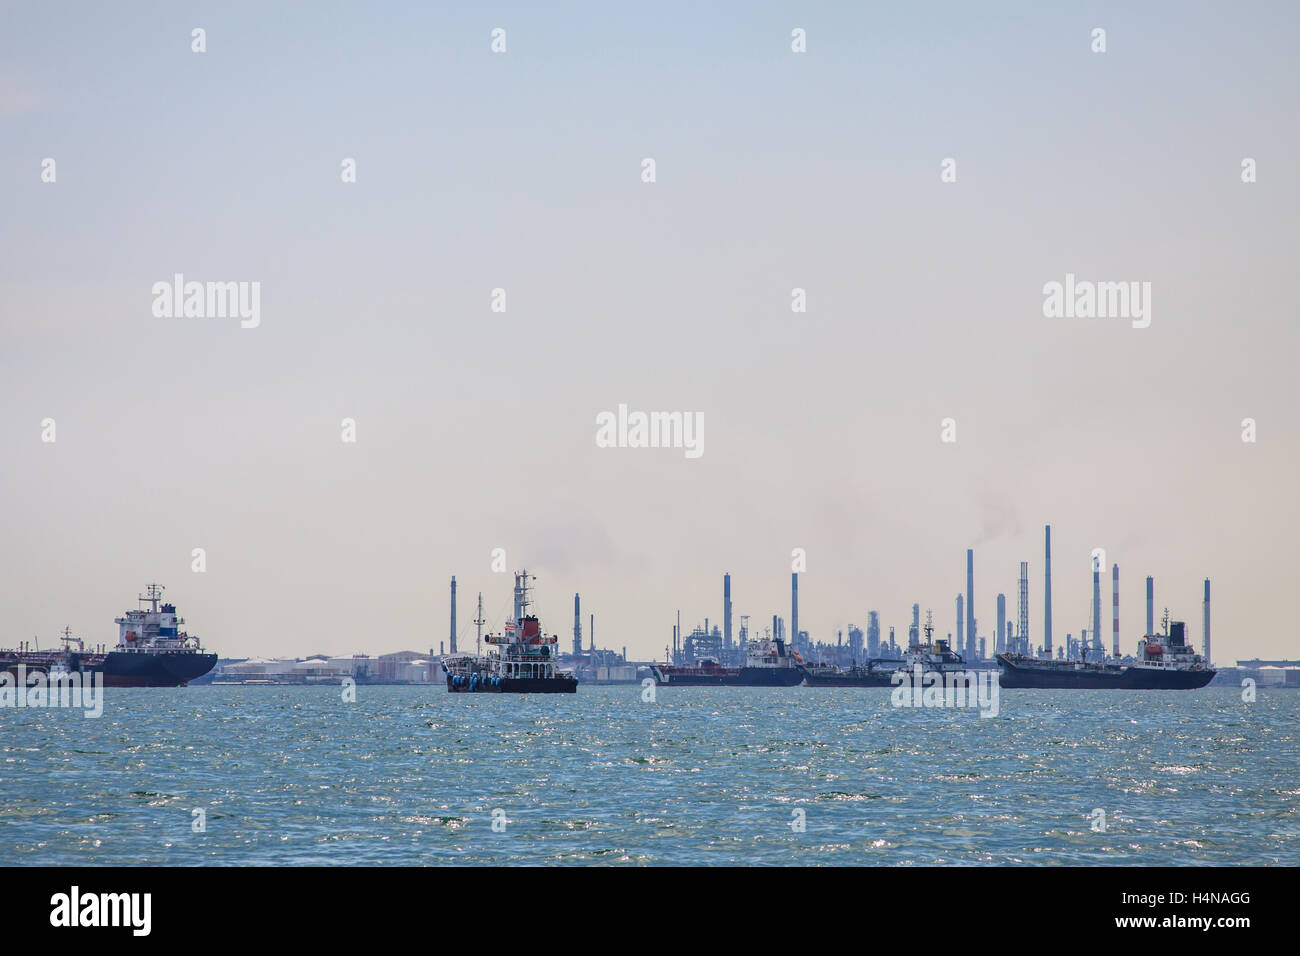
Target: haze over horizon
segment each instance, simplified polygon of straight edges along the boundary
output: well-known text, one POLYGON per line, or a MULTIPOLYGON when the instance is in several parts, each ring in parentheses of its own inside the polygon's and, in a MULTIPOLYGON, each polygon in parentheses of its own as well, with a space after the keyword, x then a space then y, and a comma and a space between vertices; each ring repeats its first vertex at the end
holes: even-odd
POLYGON ((731 572, 734 609, 757 631, 789 612, 791 549, 805 549, 799 626, 825 642, 874 611, 904 641, 914 601, 952 633, 968 548, 975 548, 976 617, 990 635, 999 591, 1014 621, 1019 561, 1030 562, 1030 639, 1043 641, 1043 525, 1053 526, 1053 642, 1089 626, 1092 549, 1105 548, 1101 639, 1110 648, 1109 561, 1120 564, 1122 648, 1131 652, 1144 627, 1144 577, 1200 648, 1202 580, 1212 579, 1214 659, 1300 657, 1281 619, 1300 567, 1295 296, 1300 13, 1293 5, 1111 4, 973 9, 950 2, 876 11, 845 4, 761 4, 705 10, 497 4, 482 12, 391 3, 377 15, 343 5, 135 4, 118 9, 10 4, 0 15, 0 434, 7 454, 0 476, 0 647, 71 629, 91 643, 115 641, 113 621, 155 579, 208 649, 228 658, 435 649, 448 637, 448 579, 458 576, 460 639, 472 646, 477 591, 493 629, 509 614, 513 570, 534 572, 542 624, 569 647, 574 592, 596 619, 596 644, 661 659, 679 608, 684 628, 722 621, 722 573, 731 572), (1044 318, 1044 284, 1066 279, 1151 282, 1151 321, 1044 318), (596 416, 619 408, 702 414, 704 451, 596 447, 596 416), (179 273, 196 282, 260 282, 260 319, 155 317, 153 286, 179 273), (508 52, 490 50, 495 27, 507 30, 508 52), (1242 182, 1243 158, 1258 162, 1258 182, 1242 182), (206 30, 206 53, 191 52, 192 28, 206 30), (807 30, 807 53, 791 51, 794 28, 807 30), (807 312, 791 312, 794 288, 807 290, 807 312), (493 549, 506 549, 506 573, 490 571, 493 549), (340 440, 342 419, 356 420, 356 443, 340 440), (1106 29, 1106 53, 1089 49, 1095 27, 1106 29), (41 181, 43 158, 57 160, 57 181, 41 181), (192 549, 205 549, 207 571, 192 573, 192 549))

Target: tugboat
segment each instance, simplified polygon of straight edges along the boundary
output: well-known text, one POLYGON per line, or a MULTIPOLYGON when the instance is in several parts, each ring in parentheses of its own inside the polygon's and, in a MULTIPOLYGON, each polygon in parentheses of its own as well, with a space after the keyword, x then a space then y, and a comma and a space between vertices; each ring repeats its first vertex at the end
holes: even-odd
POLYGON ((800 668, 802 661, 798 653, 789 651, 784 641, 778 638, 773 640, 757 640, 749 642, 746 648, 746 661, 742 667, 726 667, 713 658, 704 658, 691 665, 656 664, 651 667, 657 686, 742 686, 787 687, 796 686, 805 679, 800 668))
POLYGON ((875 658, 868 660, 866 664, 843 669, 827 665, 799 665, 807 686, 868 687, 895 687, 894 674, 900 670, 910 671, 918 664, 924 673, 936 672, 940 674, 965 670, 964 656, 951 651, 949 640, 932 638, 932 613, 928 611, 925 629, 926 642, 910 645, 903 659, 887 658, 875 658))
POLYGON ((203 653, 199 640, 179 628, 186 622, 177 616, 174 604, 162 603, 163 586, 151 583, 137 601, 150 603, 148 609, 130 610, 114 621, 119 627, 119 640, 113 651, 86 650, 84 641, 71 635, 70 628, 65 628, 60 649, 41 651, 23 647, 17 650, 0 650, 0 670, 17 673, 21 667, 27 673, 40 672, 49 676, 63 673, 100 674, 105 687, 170 687, 183 686, 210 671, 217 661, 217 655, 203 653))
POLYGON ((1185 622, 1170 622, 1167 608, 1163 617, 1163 634, 1145 636, 1139 640, 1137 657, 1087 662, 1085 648, 1079 661, 1042 659, 1019 655, 1000 654, 997 659, 1002 668, 1000 685, 1005 688, 1098 689, 1194 689, 1206 686, 1217 673, 1186 641, 1185 622))
MULTIPOLYGON (((527 613, 530 575, 525 571, 515 573, 513 618, 499 635, 487 634, 484 640, 498 649, 485 655, 458 654, 444 658, 442 664, 448 692, 456 693, 575 693, 578 682, 572 672, 557 670, 557 635, 544 636, 537 616, 527 613)), ((481 605, 478 624, 482 623, 481 605)))

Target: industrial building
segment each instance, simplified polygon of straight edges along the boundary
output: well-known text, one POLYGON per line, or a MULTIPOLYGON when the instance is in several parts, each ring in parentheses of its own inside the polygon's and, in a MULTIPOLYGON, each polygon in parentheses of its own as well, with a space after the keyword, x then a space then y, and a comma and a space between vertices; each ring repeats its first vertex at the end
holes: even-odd
POLYGON ((340 657, 314 656, 302 659, 278 659, 256 658, 220 663, 202 679, 191 683, 235 684, 275 684, 279 685, 337 683, 349 678, 360 684, 425 684, 441 682, 441 671, 436 658, 431 652, 401 651, 374 657, 361 654, 340 657))
POLYGON ((1300 689, 1300 660, 1262 660, 1257 658, 1249 660, 1238 660, 1235 667, 1227 667, 1221 668, 1210 686, 1233 686, 1240 687, 1243 680, 1248 679, 1255 681, 1258 688, 1271 688, 1300 689))

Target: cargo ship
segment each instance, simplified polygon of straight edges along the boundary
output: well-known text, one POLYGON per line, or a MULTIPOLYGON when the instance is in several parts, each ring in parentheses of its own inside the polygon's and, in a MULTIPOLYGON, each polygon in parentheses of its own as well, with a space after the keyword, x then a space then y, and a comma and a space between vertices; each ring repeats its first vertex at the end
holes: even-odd
POLYGON ((952 651, 948 640, 932 638, 932 615, 927 611, 924 643, 911 644, 903 658, 874 658, 865 664, 843 669, 829 665, 800 664, 806 686, 865 687, 894 687, 894 674, 900 670, 912 671, 918 664, 924 673, 945 673, 966 670, 966 664, 963 656, 952 651))
MULTIPOLYGON (((545 636, 537 616, 528 613, 531 576, 525 571, 515 573, 513 619, 505 625, 501 634, 490 634, 480 638, 497 649, 486 654, 457 654, 442 658, 447 690, 454 693, 575 693, 578 682, 572 671, 559 671, 557 664, 558 635, 545 636)), ((477 623, 482 627, 481 599, 477 623)))
POLYGON ((656 664, 651 667, 658 686, 698 686, 789 687, 799 685, 805 678, 800 666, 803 662, 797 652, 791 652, 780 638, 772 640, 757 640, 747 643, 745 664, 741 666, 724 666, 714 658, 705 658, 689 665, 656 664))
POLYGON ((1002 668, 1000 685, 1004 688, 1095 689, 1194 689, 1206 686, 1217 673, 1187 642, 1185 622, 1169 622, 1167 609, 1164 615, 1164 633, 1145 636, 1139 640, 1137 657, 1096 661, 1043 659, 1019 655, 1000 654, 997 659, 1002 668))
POLYGON ((204 653, 198 639, 180 628, 186 623, 178 616, 174 604, 162 602, 163 586, 151 583, 137 601, 150 605, 147 609, 129 610, 114 621, 119 627, 118 643, 112 650, 86 650, 84 641, 71 635, 66 627, 59 648, 44 651, 23 646, 16 650, 0 649, 0 670, 15 673, 57 675, 61 673, 99 674, 105 687, 180 687, 208 673, 216 664, 217 654, 204 653))

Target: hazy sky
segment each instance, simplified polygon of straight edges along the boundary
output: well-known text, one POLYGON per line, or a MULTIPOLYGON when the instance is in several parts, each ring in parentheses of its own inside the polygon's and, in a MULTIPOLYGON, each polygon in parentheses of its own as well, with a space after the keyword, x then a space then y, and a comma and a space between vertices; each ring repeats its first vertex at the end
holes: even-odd
POLYGON ((1031 562, 1031 637, 1042 641, 1042 525, 1053 524, 1055 640, 1088 625, 1093 547, 1120 564, 1123 647, 1141 635, 1144 575, 1199 644, 1201 580, 1213 579, 1215 658, 1300 656, 1291 619, 1300 548, 1296 271, 1300 10, 1295 4, 815 4, 7 4, 0 13, 0 605, 4 646, 71 627, 90 641, 115 640, 113 621, 156 578, 209 648, 229 657, 433 648, 447 637, 448 577, 459 576, 461 633, 472 641, 475 592, 495 627, 509 614, 511 575, 490 572, 492 548, 538 575, 538 612, 568 647, 574 591, 597 618, 597 644, 662 656, 678 607, 685 625, 722 618, 721 574, 731 571, 736 615, 788 615, 791 549, 807 550, 799 621, 820 641, 875 609, 904 636, 914 600, 952 631, 968 546, 976 549, 976 614, 987 633, 1000 590, 1014 618, 1018 561, 1031 562), (1043 317, 1043 285, 1065 278, 1152 283, 1151 323, 1043 317), (231 318, 155 318, 151 287, 179 272, 196 281, 260 282, 260 327, 231 318), (705 452, 596 447, 596 415, 618 408, 703 413, 705 452), (807 313, 791 312, 792 288, 807 289, 807 313), (206 29, 207 53, 191 53, 192 28, 206 29), (807 30, 807 53, 791 52, 792 29, 807 30), (507 53, 490 51, 494 27, 506 29, 507 53), (356 159, 357 183, 341 182, 341 161, 356 159), (943 159, 956 159, 957 182, 940 182, 943 159), (341 441, 341 419, 356 419, 356 443, 341 441), (942 419, 956 419, 957 442, 941 442, 942 419), (492 289, 507 290, 507 311, 490 311, 492 289), (1091 52, 1093 28, 1106 29, 1106 53, 1091 52), (1245 157, 1256 159, 1258 182, 1241 182, 1245 157), (190 571, 196 547, 206 549, 207 572, 190 571), (1241 441, 1245 417, 1257 421, 1257 442, 1241 441), (41 182, 43 159, 56 160, 56 182, 41 182), (645 157, 655 159, 657 182, 641 182, 645 157))

